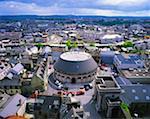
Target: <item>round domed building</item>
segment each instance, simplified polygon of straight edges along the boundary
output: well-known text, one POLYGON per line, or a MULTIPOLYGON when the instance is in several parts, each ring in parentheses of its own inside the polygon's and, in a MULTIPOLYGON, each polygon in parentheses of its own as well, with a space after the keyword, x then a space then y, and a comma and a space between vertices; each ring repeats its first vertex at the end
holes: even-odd
POLYGON ((89 82, 93 80, 94 80, 97 70, 98 65, 97 64, 90 54, 83 52, 74 51, 70 52, 66 52, 60 55, 60 56, 58 60, 54 65, 54 75, 55 79, 56 79, 62 82, 63 83, 74 83, 89 82))

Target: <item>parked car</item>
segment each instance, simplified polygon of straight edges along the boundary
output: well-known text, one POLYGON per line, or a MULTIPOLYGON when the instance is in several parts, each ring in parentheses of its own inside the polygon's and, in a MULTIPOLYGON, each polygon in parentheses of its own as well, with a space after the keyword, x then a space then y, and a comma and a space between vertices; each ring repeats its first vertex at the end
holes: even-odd
POLYGON ((84 85, 85 90, 88 91, 90 89, 90 85, 89 84, 85 84, 87 85, 84 85))
POLYGON ((76 93, 77 97, 79 95, 84 95, 84 92, 82 91, 77 91, 76 93))
POLYGON ((89 83, 89 88, 92 89, 93 88, 93 84, 91 83, 89 83))
POLYGON ((88 84, 87 86, 86 84, 85 89, 87 91, 90 89, 88 84))
POLYGON ((66 95, 70 96, 68 95, 74 96, 77 94, 74 92, 68 92, 69 93, 66 95))
POLYGON ((56 79, 55 84, 58 85, 59 83, 58 79, 57 81, 56 79))

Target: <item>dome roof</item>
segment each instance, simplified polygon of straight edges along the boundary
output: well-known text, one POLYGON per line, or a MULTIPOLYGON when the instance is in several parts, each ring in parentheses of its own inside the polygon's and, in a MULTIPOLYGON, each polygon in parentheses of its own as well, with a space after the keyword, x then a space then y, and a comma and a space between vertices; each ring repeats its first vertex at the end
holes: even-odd
POLYGON ((54 68, 56 71, 68 74, 82 74, 91 72, 96 70, 97 68, 97 64, 90 54, 83 52, 71 51, 73 52, 68 52, 64 53, 59 57, 58 61, 54 64, 54 68))

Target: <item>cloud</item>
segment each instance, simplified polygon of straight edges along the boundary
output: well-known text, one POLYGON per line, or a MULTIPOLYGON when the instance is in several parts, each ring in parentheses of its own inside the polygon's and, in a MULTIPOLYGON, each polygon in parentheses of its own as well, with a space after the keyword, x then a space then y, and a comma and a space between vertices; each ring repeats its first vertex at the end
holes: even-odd
POLYGON ((80 12, 81 16, 83 14, 89 15, 92 14, 96 15, 109 16, 150 16, 150 9, 148 12, 147 10, 132 12, 121 11, 115 10, 109 10, 95 9, 81 9, 80 12))
POLYGON ((101 4, 106 5, 119 6, 117 5, 122 6, 138 6, 143 4, 148 3, 149 0, 138 0, 140 1, 134 0, 102 0, 104 1, 101 0, 97 1, 101 4))
MULTIPOLYGON (((129 7, 131 3, 136 3, 135 0, 106 0, 104 1, 100 0, 96 0, 96 2, 89 2, 92 0, 69 0, 66 2, 67 0, 58 0, 56 3, 56 0, 50 0, 52 2, 47 2, 47 4, 48 5, 43 5, 46 4, 45 2, 42 2, 43 4, 38 4, 42 1, 40 0, 26 0, 26 2, 23 1, 25 0, 20 0, 21 2, 16 1, 12 1, 6 0, 8 1, 4 1, 0 2, 0 15, 22 15, 20 14, 29 15, 66 15, 70 14, 75 15, 95 15, 114 16, 150 16, 150 11, 149 7, 144 9, 145 8, 141 9, 137 9, 137 6, 145 3, 148 0, 141 0, 139 4, 138 2, 136 5, 136 10, 132 8, 132 10, 123 10, 129 7), (113 9, 114 7, 116 8, 116 6, 118 6, 117 8, 118 9, 113 9), (129 3, 127 3, 125 5, 125 1, 129 3), (120 8, 119 5, 122 5, 120 8), (123 7, 124 9, 120 9, 123 7)), ((43 0, 45 1, 49 1, 47 0, 43 0)))

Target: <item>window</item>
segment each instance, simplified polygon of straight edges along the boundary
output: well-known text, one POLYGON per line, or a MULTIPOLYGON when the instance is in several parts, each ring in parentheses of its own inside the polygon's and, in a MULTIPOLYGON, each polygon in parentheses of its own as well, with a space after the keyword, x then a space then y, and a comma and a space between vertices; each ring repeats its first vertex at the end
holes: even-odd
POLYGON ((150 100, 150 96, 146 96, 146 100, 150 100))
POLYGON ((86 78, 86 76, 82 77, 85 78, 86 78))
POLYGON ((145 89, 142 90, 144 94, 145 93, 148 91, 145 89))
POLYGON ((136 93, 136 90, 134 89, 132 89, 132 93, 136 93))
POLYGON ((15 89, 19 89, 19 87, 17 86, 15 86, 15 89))
POLYGON ((70 77, 67 77, 67 79, 70 79, 70 77))
POLYGON ((137 96, 135 96, 135 100, 139 100, 139 97, 137 96))

